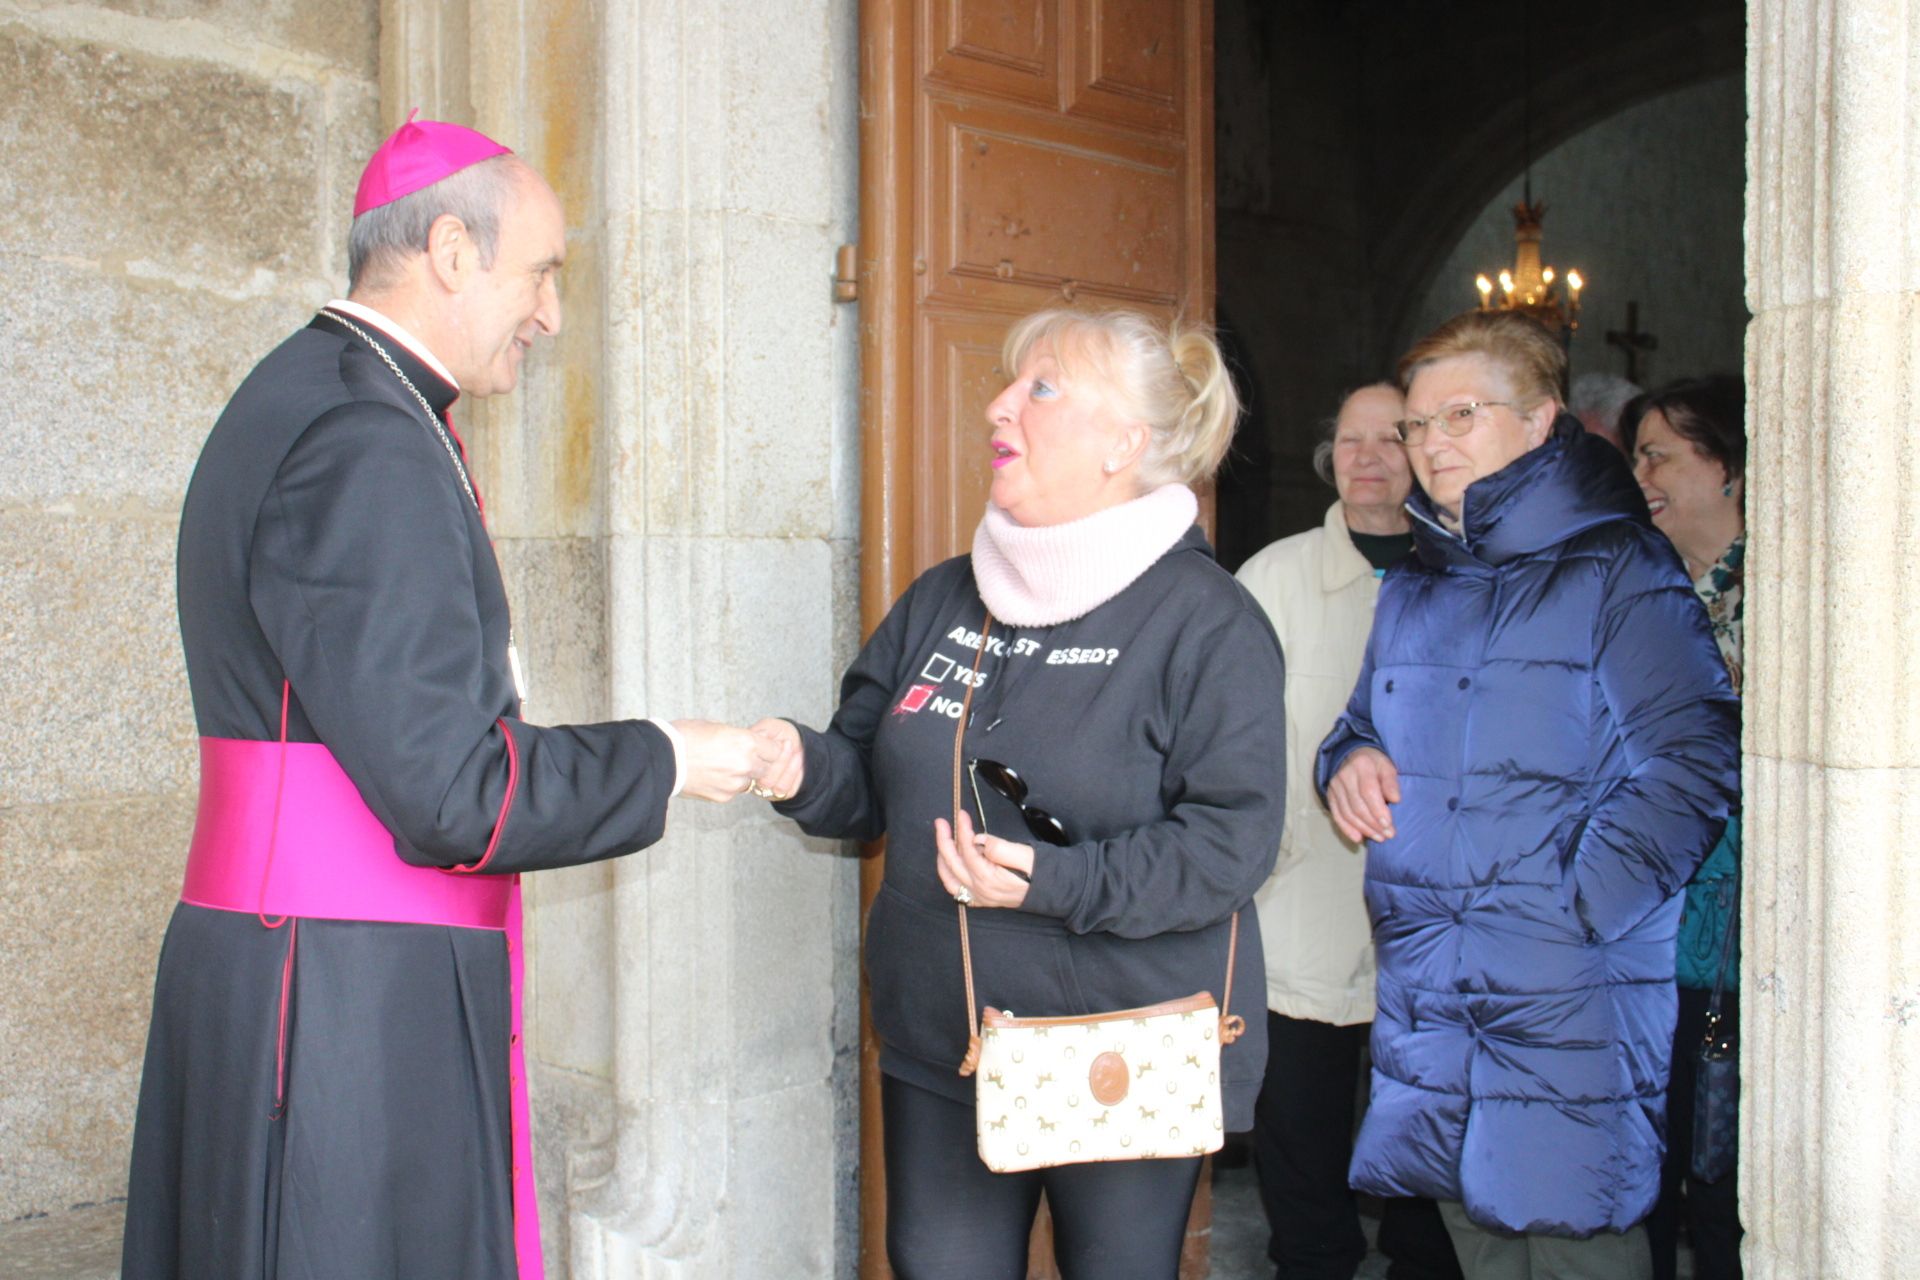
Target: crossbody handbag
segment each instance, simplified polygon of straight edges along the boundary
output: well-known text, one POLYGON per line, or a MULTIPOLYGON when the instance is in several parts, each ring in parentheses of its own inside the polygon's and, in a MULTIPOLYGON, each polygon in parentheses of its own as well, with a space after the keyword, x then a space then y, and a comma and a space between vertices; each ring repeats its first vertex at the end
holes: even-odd
POLYGON ((1723 1004, 1727 970, 1731 958, 1740 910, 1740 885, 1738 872, 1731 880, 1732 896, 1716 979, 1707 1010, 1704 1035, 1695 1052, 1695 1090, 1690 1174, 1701 1183, 1716 1182, 1731 1172, 1737 1163, 1739 1092, 1737 1037, 1724 1024, 1723 1004))
MULTIPOLYGON (((1078 1016, 1022 1017, 990 1007, 979 1013, 975 997, 966 904, 957 905, 969 1027, 968 1050, 958 1074, 975 1077, 977 1152, 990 1170, 1003 1173, 1077 1163, 1205 1155, 1220 1149, 1224 1141, 1220 1052, 1244 1031, 1244 1019, 1222 1013, 1230 1004, 1233 967, 1237 947, 1238 911, 1230 926, 1223 1006, 1206 991, 1152 1006, 1078 1016)), ((954 832, 958 839, 965 729, 992 618, 987 614, 956 730, 953 768, 954 832)))

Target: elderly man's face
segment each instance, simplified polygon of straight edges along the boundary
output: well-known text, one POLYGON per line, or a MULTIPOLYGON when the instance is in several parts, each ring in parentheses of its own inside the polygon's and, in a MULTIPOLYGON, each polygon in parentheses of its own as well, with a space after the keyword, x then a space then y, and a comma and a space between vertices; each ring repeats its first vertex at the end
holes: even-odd
POLYGON ((1395 424, 1404 414, 1404 403, 1398 392, 1383 385, 1356 390, 1341 406, 1334 433, 1332 463, 1336 487, 1343 505, 1350 510, 1397 509, 1405 502, 1412 483, 1406 447, 1401 443, 1395 424))
POLYGON ((557 275, 566 254, 565 223, 559 201, 545 181, 528 169, 519 169, 514 194, 502 214, 493 266, 475 271, 456 311, 455 360, 448 361, 465 395, 488 396, 510 392, 517 383, 520 365, 538 335, 557 335, 561 326, 561 307, 557 290, 557 275))

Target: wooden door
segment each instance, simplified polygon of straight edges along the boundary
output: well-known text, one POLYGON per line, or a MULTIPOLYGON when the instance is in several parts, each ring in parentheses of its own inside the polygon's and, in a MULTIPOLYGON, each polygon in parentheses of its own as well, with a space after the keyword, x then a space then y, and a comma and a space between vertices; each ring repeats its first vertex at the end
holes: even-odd
MULTIPOLYGON (((984 408, 1007 379, 997 364, 1003 336, 1013 319, 1050 305, 1123 306, 1211 319, 1214 287, 1212 0, 863 0, 861 12, 861 299, 863 380, 862 617, 869 634, 914 576, 969 546, 990 481, 984 408)), ((862 1278, 887 1277, 877 1058, 863 993, 862 1278)), ((880 884, 879 850, 863 870, 863 909, 880 884)), ((1183 1274, 1205 1275, 1203 1235, 1197 1268, 1183 1274)))

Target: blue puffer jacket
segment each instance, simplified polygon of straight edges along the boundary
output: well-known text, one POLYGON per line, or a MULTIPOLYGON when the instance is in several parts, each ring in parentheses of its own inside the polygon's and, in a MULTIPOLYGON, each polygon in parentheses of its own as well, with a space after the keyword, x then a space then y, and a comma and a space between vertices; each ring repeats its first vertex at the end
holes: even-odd
POLYGON ((1402 799, 1394 808, 1395 838, 1369 848, 1365 889, 1379 963, 1371 1103, 1353 1155, 1351 1183, 1364 1192, 1461 1200, 1474 1222, 1507 1231, 1573 1236, 1630 1228, 1651 1210, 1658 1188, 1675 1009, 1675 940, 1681 889, 1719 835, 1738 787, 1738 707, 1702 607, 1675 552, 1656 530, 1621 455, 1563 415, 1545 444, 1465 491, 1463 538, 1442 530, 1424 493, 1413 494, 1417 554, 1386 575, 1357 689, 1317 760, 1319 790, 1356 747, 1377 746, 1396 763, 1402 799))

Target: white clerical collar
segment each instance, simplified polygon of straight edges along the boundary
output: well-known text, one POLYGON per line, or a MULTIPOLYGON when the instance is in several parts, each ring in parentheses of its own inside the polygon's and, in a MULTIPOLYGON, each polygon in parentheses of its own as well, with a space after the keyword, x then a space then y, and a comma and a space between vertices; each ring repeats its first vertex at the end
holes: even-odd
POLYGON ((325 304, 327 309, 338 311, 378 328, 405 348, 457 392, 461 389, 452 373, 436 358, 426 346, 400 324, 373 308, 350 300, 336 299, 325 304))

